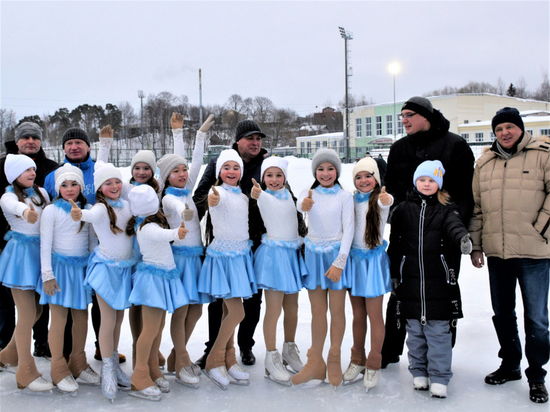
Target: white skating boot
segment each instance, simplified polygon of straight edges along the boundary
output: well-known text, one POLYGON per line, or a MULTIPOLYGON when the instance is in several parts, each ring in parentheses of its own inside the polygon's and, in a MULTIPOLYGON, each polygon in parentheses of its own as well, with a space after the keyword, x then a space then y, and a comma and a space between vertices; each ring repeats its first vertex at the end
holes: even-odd
POLYGON ((17 366, 12 366, 9 364, 5 364, 1 362, 0 363, 0 372, 7 372, 9 373, 16 374, 17 368, 17 366))
POLYGON ((18 393, 22 393, 32 395, 50 395, 54 386, 53 386, 52 382, 48 381, 41 376, 32 381, 26 388, 18 383, 17 384, 19 391, 18 393))
POLYGON ((163 376, 155 380, 155 384, 162 393, 169 393, 170 391, 170 385, 168 380, 163 376))
POLYGON ((103 365, 100 372, 101 378, 101 387, 103 395, 112 402, 113 402, 116 397, 118 389, 117 380, 115 360, 111 357, 112 358, 103 358, 103 365))
POLYGON ((120 366, 119 359, 119 355, 117 351, 114 351, 112 357, 114 364, 114 369, 116 376, 117 383, 120 390, 127 391, 131 389, 131 380, 129 376, 124 372, 122 370, 120 366))
POLYGON ((304 366, 300 358, 300 353, 297 346, 295 342, 284 342, 283 347, 282 356, 283 364, 290 367, 294 373, 298 373, 302 370, 304 366))
POLYGON ((162 392, 156 385, 152 385, 152 386, 140 391, 133 386, 131 388, 129 395, 134 397, 152 401, 160 401, 162 392))
POLYGON ((204 369, 203 371, 208 378, 220 388, 225 391, 230 383, 230 378, 226 369, 225 365, 208 370, 204 369))
POLYGON ((429 389, 429 384, 428 377, 417 377, 413 378, 413 387, 415 390, 426 391, 429 389))
POLYGON ((198 378, 202 374, 200 366, 193 362, 191 366, 194 373, 198 378))
POLYGON ((287 369, 284 366, 282 362, 281 356, 277 350, 272 351, 267 351, 264 363, 265 369, 265 378, 271 380, 276 383, 280 384, 284 386, 291 386, 291 376, 287 369))
POLYGON ((200 381, 200 378, 195 374, 193 366, 186 366, 179 371, 176 375, 176 382, 194 389, 198 389, 200 381))
POLYGON ((364 374, 365 366, 358 365, 354 363, 350 362, 348 367, 343 376, 343 386, 348 386, 356 383, 362 380, 360 376, 359 378, 359 374, 364 374))
POLYGON ((68 375, 59 382, 57 383, 56 388, 59 392, 71 395, 72 396, 76 396, 77 394, 78 388, 78 384, 72 375, 68 375))
POLYGON ((379 382, 381 372, 378 370, 367 369, 365 370, 364 379, 364 385, 366 389, 367 393, 369 391, 368 390, 377 386, 379 382))
POLYGON ((233 384, 243 386, 248 386, 250 383, 249 377, 249 373, 242 369, 239 364, 233 364, 227 372, 232 379, 230 379, 230 383, 233 384))
POLYGON ((101 383, 101 379, 99 375, 90 367, 89 367, 82 371, 76 380, 77 382, 78 383, 86 385, 97 386, 101 383))
POLYGON ((447 396, 447 385, 436 383, 431 383, 430 388, 430 393, 432 397, 437 398, 446 398, 447 396))

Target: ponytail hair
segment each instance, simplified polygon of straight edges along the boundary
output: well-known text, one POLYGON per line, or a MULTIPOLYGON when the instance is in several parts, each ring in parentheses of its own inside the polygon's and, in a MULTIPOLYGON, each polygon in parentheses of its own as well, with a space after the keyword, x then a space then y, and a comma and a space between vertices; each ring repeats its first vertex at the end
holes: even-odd
MULTIPOLYGON (((22 185, 15 179, 13 182, 14 193, 17 197, 19 201, 24 203, 26 198, 28 198, 28 194, 26 192, 26 188, 22 185)), ((32 188, 33 188, 39 200, 32 198, 31 201, 34 205, 39 206, 46 206, 47 202, 40 190, 39 185, 33 184, 32 188)))
MULTIPOLYGON (((149 223, 157 223, 161 227, 165 229, 169 229, 170 227, 166 217, 163 212, 159 209, 155 215, 151 215, 145 218, 143 222, 139 226, 140 230, 144 226, 149 223)), ((128 236, 132 236, 136 235, 135 225, 136 223, 136 216, 132 216, 129 220, 127 224, 125 232, 128 236)))
POLYGON ((438 200, 442 205, 446 205, 450 203, 451 199, 450 195, 444 190, 438 190, 437 195, 438 200))
POLYGON ((117 217, 115 212, 112 206, 108 202, 104 194, 98 190, 96 193, 96 197, 97 203, 102 203, 106 207, 108 214, 110 222, 110 228, 114 235, 125 232, 117 226, 117 217))
POLYGON ((373 249, 378 246, 382 244, 380 241, 380 207, 378 203, 379 195, 381 191, 380 187, 378 183, 371 193, 368 202, 368 209, 366 215, 366 224, 364 238, 365 243, 369 249, 373 249))

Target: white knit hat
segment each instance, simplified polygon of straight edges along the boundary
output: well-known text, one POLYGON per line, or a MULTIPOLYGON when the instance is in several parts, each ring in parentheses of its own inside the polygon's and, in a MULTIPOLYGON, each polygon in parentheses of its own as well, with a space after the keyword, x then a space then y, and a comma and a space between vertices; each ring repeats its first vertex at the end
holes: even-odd
POLYGON ((312 169, 313 177, 316 178, 316 171, 318 167, 321 163, 328 162, 334 165, 336 169, 337 173, 337 178, 339 178, 341 173, 341 161, 338 155, 335 150, 330 149, 326 148, 318 149, 312 160, 312 169))
POLYGON ((62 167, 60 167, 56 170, 54 174, 55 182, 55 189, 58 194, 60 187, 65 181, 75 181, 79 184, 81 192, 83 192, 85 187, 83 175, 82 171, 78 168, 74 166, 69 163, 65 163, 62 167))
POLYGON ((104 182, 112 178, 116 178, 122 181, 122 176, 120 170, 116 168, 112 163, 106 163, 102 161, 98 161, 95 163, 94 174, 94 183, 96 192, 101 186, 104 182))
POLYGON ((234 161, 240 165, 241 171, 241 178, 244 168, 242 159, 239 155, 237 151, 233 149, 226 149, 221 152, 216 162, 216 178, 218 178, 220 174, 221 169, 224 164, 229 161, 234 161))
POLYGON ((287 175, 288 161, 283 158, 275 156, 271 156, 262 161, 261 172, 260 176, 262 180, 265 172, 268 168, 272 167, 276 167, 280 169, 284 174, 285 182, 287 181, 287 175))
POLYGON ((134 166, 138 163, 142 162, 147 164, 151 169, 154 175, 156 172, 157 167, 155 154, 149 150, 139 150, 133 157, 131 161, 131 165, 130 170, 133 171, 134 166))
POLYGON ((380 175, 377 163, 372 157, 365 157, 357 162, 353 169, 353 174, 352 172, 353 179, 353 183, 357 189, 356 182, 356 175, 360 172, 365 171, 371 174, 375 179, 380 186, 381 184, 380 179, 380 175))
POLYGON ((159 207, 159 199, 157 194, 151 186, 145 184, 133 187, 128 195, 128 200, 130 204, 132 215, 139 217, 146 217, 157 214, 159 207))
POLYGON ((26 155, 20 154, 7 154, 4 166, 4 171, 9 184, 11 184, 24 172, 28 169, 32 167, 36 169, 36 165, 33 159, 26 155))

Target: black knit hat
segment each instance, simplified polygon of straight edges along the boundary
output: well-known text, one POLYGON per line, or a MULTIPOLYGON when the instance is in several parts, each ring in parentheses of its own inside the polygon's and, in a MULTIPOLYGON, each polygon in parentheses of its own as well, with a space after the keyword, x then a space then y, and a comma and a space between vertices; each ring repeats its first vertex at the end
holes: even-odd
POLYGON ((63 146, 69 140, 77 139, 79 140, 83 140, 89 147, 90 145, 90 141, 85 131, 82 129, 78 127, 72 127, 65 131, 63 135, 63 141, 62 139, 63 146))
POLYGON ((416 96, 412 97, 403 105, 401 110, 410 110, 414 112, 419 114, 427 119, 430 123, 434 123, 435 118, 434 113, 434 109, 430 101, 423 97, 416 96))
POLYGON ((267 136, 261 131, 259 125, 255 121, 251 120, 243 120, 238 123, 236 129, 236 140, 234 141, 239 141, 241 138, 249 136, 253 134, 258 134, 263 138, 267 136))
POLYGON ((494 133, 497 126, 502 123, 512 123, 519 127, 523 131, 525 131, 523 121, 519 112, 516 108, 505 107, 500 109, 493 118, 491 123, 493 132, 494 133))

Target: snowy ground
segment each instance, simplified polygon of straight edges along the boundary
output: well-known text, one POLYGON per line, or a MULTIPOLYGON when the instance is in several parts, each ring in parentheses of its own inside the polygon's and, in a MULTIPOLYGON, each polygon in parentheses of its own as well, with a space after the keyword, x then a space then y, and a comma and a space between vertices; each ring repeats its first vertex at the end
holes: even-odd
MULTIPOLYGON (((81 412, 127 410, 154 410, 158 412, 171 410, 200 411, 302 411, 363 411, 367 409, 374 411, 468 411, 549 410, 548 404, 533 404, 528 397, 528 385, 526 379, 501 386, 486 385, 483 381, 484 376, 498 367, 498 344, 491 320, 492 315, 486 268, 478 270, 473 267, 468 258, 464 256, 460 278, 465 318, 459 322, 456 348, 453 353, 453 368, 454 376, 450 382, 447 399, 431 399, 428 392, 420 392, 412 390, 412 378, 407 369, 408 362, 405 354, 399 364, 391 364, 382 373, 379 386, 366 393, 362 383, 334 389, 328 384, 309 389, 284 387, 264 379, 263 363, 265 348, 261 322, 256 331, 254 352, 257 358, 256 366, 244 368, 251 373, 251 383, 249 387, 231 386, 224 392, 203 376, 199 389, 195 390, 176 384, 173 376, 167 376, 171 384, 171 392, 163 395, 162 401, 157 403, 132 398, 121 392, 112 405, 102 396, 100 388, 81 386, 77 397, 69 397, 55 392, 49 396, 32 396, 17 394, 14 375, 0 372, 0 412, 25 412, 76 411, 81 412)), ((301 291, 300 296, 299 322, 296 341, 302 352, 303 362, 310 343, 310 313, 307 292, 301 291)), ((311 161, 292 158, 289 169, 290 184, 296 194, 312 183, 311 161)), ((187 348, 193 360, 201 356, 207 339, 206 307, 187 348)), ((342 349, 342 368, 346 369, 352 344, 351 327, 352 312, 348 301, 346 312, 347 327, 342 349)), ((128 323, 125 319, 119 352, 130 355, 132 341, 128 323)), ((94 340, 92 331, 88 336, 87 351, 90 365, 99 372, 101 363, 93 360, 94 340)), ((340 181, 345 189, 352 190, 351 176, 352 166, 344 165, 340 181)), ((50 379, 50 363, 40 357, 37 361, 38 370, 50 379)), ((165 327, 161 351, 167 355, 171 348, 169 328, 165 327)), ((521 332, 523 328, 521 297, 518 295, 518 315, 521 332)), ((280 321, 278 331, 279 351, 282 346, 282 321, 280 321)), ((131 359, 122 368, 131 374, 131 359)), ((328 338, 324 356, 328 351, 328 338)), ((528 367, 524 360, 522 369, 528 367)))

